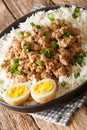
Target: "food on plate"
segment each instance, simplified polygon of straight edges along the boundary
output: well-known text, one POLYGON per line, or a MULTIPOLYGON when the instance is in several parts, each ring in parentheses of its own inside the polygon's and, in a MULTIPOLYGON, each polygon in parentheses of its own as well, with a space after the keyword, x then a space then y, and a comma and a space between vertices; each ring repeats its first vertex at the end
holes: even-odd
POLYGON ((55 81, 51 79, 47 78, 49 79, 45 79, 38 82, 31 87, 31 95, 34 100, 39 103, 45 103, 53 99, 54 99, 54 98, 56 95, 56 90, 57 90, 55 81))
MULTIPOLYGON (((46 12, 44 11, 40 11, 27 18, 25 22, 20 23, 17 29, 13 29, 9 32, 11 33, 6 34, 1 38, 0 39, 0 82, 0 100, 3 97, 4 100, 8 103, 15 105, 19 105, 24 102, 25 102, 24 99, 28 101, 29 97, 28 96, 25 98, 16 102, 12 101, 13 97, 10 97, 7 93, 11 85, 13 89, 15 84, 26 84, 23 86, 27 86, 28 83, 31 87, 31 91, 27 94, 31 93, 32 99, 39 103, 44 103, 54 99, 74 89, 80 85, 85 81, 87 80, 87 10, 74 6, 70 7, 63 6, 59 8, 58 9, 50 10, 46 12)), ((16 99, 20 99, 17 97, 13 98, 16 99)), ((19 88, 17 92, 20 92, 19 88)), ((23 95, 22 95, 18 97, 22 97, 23 95)), ((26 92, 24 95, 27 93, 27 90, 26 92)))
POLYGON ((37 28, 37 26, 33 24, 33 28, 31 32, 27 32, 23 31, 19 34, 21 34, 21 39, 16 38, 14 39, 13 40, 6 54, 5 61, 6 62, 2 63, 3 67, 2 68, 6 71, 8 78, 16 78, 18 81, 23 82, 27 81, 34 78, 38 80, 36 81, 46 78, 50 78, 56 80, 54 81, 58 80, 59 76, 63 76, 65 75, 70 76, 72 72, 72 65, 75 64, 75 56, 80 54, 81 52, 82 54, 81 41, 80 30, 77 28, 73 27, 71 23, 65 20, 56 19, 50 24, 42 27, 37 28), (25 37, 27 34, 27 38, 25 37))
POLYGON ((14 86, 7 88, 7 90, 3 93, 3 97, 4 101, 11 105, 15 105, 13 106, 19 105, 23 103, 27 100, 28 100, 28 99, 30 95, 30 91, 28 86, 20 85, 18 86, 14 86))

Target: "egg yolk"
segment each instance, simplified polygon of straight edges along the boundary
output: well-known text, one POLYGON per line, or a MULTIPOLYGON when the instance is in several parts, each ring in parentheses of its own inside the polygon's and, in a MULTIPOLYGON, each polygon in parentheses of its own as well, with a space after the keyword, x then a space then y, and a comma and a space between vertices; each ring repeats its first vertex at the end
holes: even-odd
POLYGON ((37 94, 41 94, 45 93, 49 91, 53 88, 53 83, 48 81, 44 82, 42 82, 35 85, 34 88, 34 92, 37 94))
POLYGON ((13 87, 8 90, 7 93, 8 96, 14 98, 18 97, 24 94, 28 89, 28 87, 26 86, 15 86, 17 87, 13 87))

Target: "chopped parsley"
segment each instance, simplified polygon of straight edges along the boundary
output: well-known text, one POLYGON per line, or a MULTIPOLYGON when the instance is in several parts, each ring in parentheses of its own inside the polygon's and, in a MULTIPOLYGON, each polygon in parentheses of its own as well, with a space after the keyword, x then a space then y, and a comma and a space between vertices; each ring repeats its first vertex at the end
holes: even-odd
POLYGON ((57 41, 52 41, 51 44, 52 47, 56 49, 57 45, 57 41))
POLYGON ((65 80, 64 82, 63 80, 61 83, 61 87, 62 85, 64 87, 66 84, 65 80))
POLYGON ((35 62, 38 66, 42 66, 43 65, 43 61, 41 60, 36 60, 36 62, 35 62))
POLYGON ((55 19, 53 13, 48 13, 47 16, 50 21, 54 21, 55 19))

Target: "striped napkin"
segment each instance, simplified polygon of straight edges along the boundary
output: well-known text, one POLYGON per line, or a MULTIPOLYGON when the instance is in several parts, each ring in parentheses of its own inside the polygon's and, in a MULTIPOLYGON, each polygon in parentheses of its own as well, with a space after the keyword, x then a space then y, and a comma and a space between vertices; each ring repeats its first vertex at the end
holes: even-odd
MULTIPOLYGON (((73 113, 78 109, 76 108, 79 108, 84 104, 87 99, 87 92, 85 95, 78 98, 79 99, 73 100, 73 101, 66 104, 61 105, 55 108, 54 108, 40 112, 30 114, 34 117, 36 117, 42 119, 51 123, 54 123, 55 124, 64 126, 67 125, 68 122, 73 113)), ((39 9, 46 6, 41 5, 35 5, 32 10, 33 11, 39 9)))

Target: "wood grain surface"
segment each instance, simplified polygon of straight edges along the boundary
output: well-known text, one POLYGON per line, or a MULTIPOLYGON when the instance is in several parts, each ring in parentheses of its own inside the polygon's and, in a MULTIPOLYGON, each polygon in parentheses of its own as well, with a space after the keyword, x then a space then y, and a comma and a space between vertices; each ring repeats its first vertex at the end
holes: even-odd
MULTIPOLYGON (((67 127, 66 125, 65 127, 52 124, 47 122, 40 119, 38 119, 28 115, 28 114, 21 113, 10 110, 1 105, 0 106, 0 130, 86 130, 87 128, 87 102, 82 108, 77 110, 76 112, 72 117, 67 127)), ((4 29, 14 21, 25 14, 29 13, 34 5, 37 4, 47 5, 62 4, 74 4, 81 5, 87 7, 87 0, 0 0, 0 32, 4 29)))

